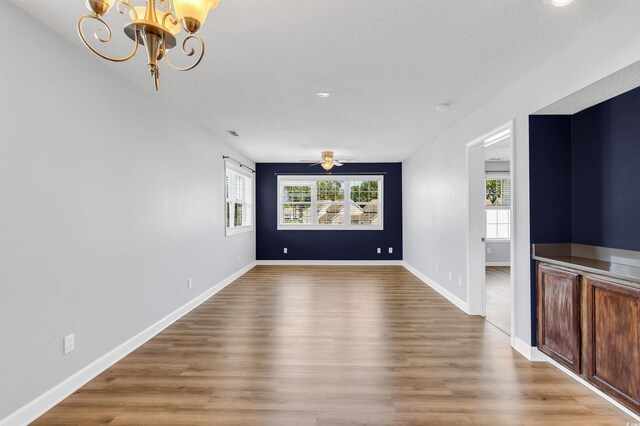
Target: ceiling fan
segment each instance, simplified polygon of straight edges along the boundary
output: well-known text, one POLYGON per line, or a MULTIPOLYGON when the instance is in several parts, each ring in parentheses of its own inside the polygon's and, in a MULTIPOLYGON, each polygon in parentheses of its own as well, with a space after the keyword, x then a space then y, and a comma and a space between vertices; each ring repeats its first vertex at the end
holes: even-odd
POLYGON ((340 160, 334 159, 334 155, 333 151, 323 151, 321 156, 322 160, 321 161, 311 160, 300 160, 303 162, 311 162, 310 166, 321 165, 327 172, 335 166, 341 166, 345 163, 352 163, 356 160, 348 159, 344 160, 340 160))

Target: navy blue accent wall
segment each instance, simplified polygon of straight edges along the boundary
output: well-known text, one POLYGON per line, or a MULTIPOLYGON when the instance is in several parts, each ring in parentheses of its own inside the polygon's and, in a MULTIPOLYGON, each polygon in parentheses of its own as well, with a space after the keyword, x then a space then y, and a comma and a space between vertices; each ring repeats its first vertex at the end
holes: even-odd
POLYGON ((571 242, 572 226, 572 175, 571 122, 571 115, 557 115, 555 116, 529 116, 530 208, 530 230, 532 243, 566 243, 571 242))
POLYGON ((640 87, 575 114, 572 118, 573 200, 572 228, 573 242, 584 244, 640 251, 640 87))
MULTIPOLYGON (((256 168, 256 256, 257 260, 402 260, 402 163, 364 163, 346 164, 339 168, 334 168, 334 174, 362 173, 367 172, 387 172, 384 176, 384 231, 345 230, 341 231, 334 230, 326 231, 308 230, 277 230, 277 173, 306 174, 319 171, 320 166, 311 167, 307 164, 293 163, 257 163, 256 168), (388 247, 393 247, 393 254, 388 254, 388 247), (382 254, 375 253, 378 247, 382 248, 382 254), (284 246, 288 249, 288 254, 283 253, 284 246)), ((327 173, 317 173, 322 176, 327 173)))
MULTIPOLYGON (((571 188, 571 116, 567 115, 547 116, 529 116, 530 208, 530 233, 531 243, 571 243, 571 223, 572 217, 571 188)), ((531 260, 531 313, 532 317, 531 326, 532 346, 536 345, 536 280, 535 262, 531 260)))
MULTIPOLYGON (((640 251, 640 87, 570 116, 529 116, 530 187, 530 234, 532 243, 576 243, 640 251)), ((536 343, 535 270, 532 263, 531 275, 532 313, 532 346, 536 343)))

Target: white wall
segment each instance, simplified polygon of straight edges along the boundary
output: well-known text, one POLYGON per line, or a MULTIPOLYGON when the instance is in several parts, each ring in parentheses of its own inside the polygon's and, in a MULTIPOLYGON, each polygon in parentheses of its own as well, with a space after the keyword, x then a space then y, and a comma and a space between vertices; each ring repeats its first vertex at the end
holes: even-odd
POLYGON ((517 256, 512 261, 517 271, 515 295, 516 299, 515 337, 528 344, 531 340, 529 233, 528 136, 528 115, 549 104, 582 88, 640 59, 640 0, 631 0, 609 19, 512 85, 436 139, 428 142, 403 164, 404 258, 407 263, 465 302, 467 298, 466 279, 466 143, 515 118, 515 177, 514 200, 516 212, 515 232, 517 256), (454 275, 453 283, 448 280, 449 270, 454 275), (462 287, 457 282, 458 276, 464 277, 462 287), (435 264, 440 265, 440 273, 435 272, 435 264))
POLYGON ((157 101, 101 63, 7 2, 2 1, 0 103, 0 414, 1 419, 238 270, 255 260, 255 241, 253 233, 225 237, 223 217, 223 154, 239 157, 238 153, 157 101), (75 332, 76 351, 62 355, 63 336, 75 332), (187 278, 193 278, 193 289, 187 289, 187 278))

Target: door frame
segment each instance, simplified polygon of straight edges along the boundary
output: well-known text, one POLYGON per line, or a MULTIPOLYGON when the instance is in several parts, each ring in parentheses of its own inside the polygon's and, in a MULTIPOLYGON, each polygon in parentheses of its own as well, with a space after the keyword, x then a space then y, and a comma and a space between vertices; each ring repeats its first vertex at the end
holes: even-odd
POLYGON ((484 141, 492 136, 509 129, 511 137, 511 158, 510 162, 511 196, 511 217, 510 230, 511 234, 510 249, 510 280, 512 296, 511 305, 511 338, 512 346, 515 341, 516 319, 516 288, 515 283, 516 271, 515 252, 517 235, 516 234, 516 203, 518 195, 516 190, 515 167, 516 142, 515 133, 515 120, 511 120, 471 141, 466 146, 467 178, 467 234, 466 238, 467 252, 467 309, 469 315, 486 315, 485 263, 486 253, 486 248, 483 240, 486 236, 485 221, 484 193, 485 189, 484 141))

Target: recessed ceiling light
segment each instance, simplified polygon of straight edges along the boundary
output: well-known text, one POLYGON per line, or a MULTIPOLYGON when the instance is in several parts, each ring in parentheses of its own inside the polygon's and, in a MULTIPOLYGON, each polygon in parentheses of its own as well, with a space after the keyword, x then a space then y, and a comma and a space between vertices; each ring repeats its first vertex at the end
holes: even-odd
POLYGON ((562 7, 568 5, 574 1, 572 0, 543 0, 546 2, 544 3, 550 4, 557 7, 562 7))
POLYGON ((317 93, 317 95, 319 98, 328 98, 330 95, 330 93, 326 92, 321 92, 317 93))
POLYGON ((439 112, 444 112, 449 110, 450 108, 450 104, 444 103, 443 103, 435 106, 436 111, 439 112))

